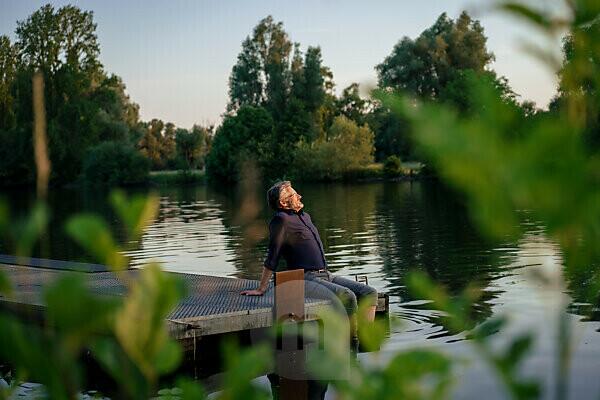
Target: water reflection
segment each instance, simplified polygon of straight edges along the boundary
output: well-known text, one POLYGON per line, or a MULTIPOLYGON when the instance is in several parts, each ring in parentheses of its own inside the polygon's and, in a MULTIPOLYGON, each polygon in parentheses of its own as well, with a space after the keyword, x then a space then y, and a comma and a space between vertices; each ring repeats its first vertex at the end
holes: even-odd
MULTIPOLYGON (((320 232, 330 269, 341 275, 366 274, 371 285, 391 295, 392 310, 404 320, 403 336, 456 340, 447 336, 440 323, 440 316, 425 302, 412 298, 405 288, 404 279, 408 271, 415 269, 425 270, 452 293, 458 293, 474 281, 484 289, 482 298, 476 303, 474 319, 481 322, 493 313, 499 297, 512 288, 511 278, 525 267, 534 265, 540 254, 555 259, 559 250, 547 244, 537 248, 544 229, 523 215, 522 227, 527 232, 523 243, 488 243, 479 236, 468 219, 464 207, 451 192, 434 182, 401 182, 397 183, 339 184, 299 184, 295 185, 320 232), (529 251, 536 255, 528 258, 529 251)), ((160 197, 160 210, 158 218, 147 230, 139 243, 130 243, 132 250, 128 252, 133 268, 152 260, 160 261, 170 271, 251 278, 259 278, 266 250, 267 226, 271 213, 263 199, 267 186, 258 183, 258 177, 249 176, 246 185, 216 187, 194 186, 157 189, 160 197)), ((86 261, 79 249, 65 238, 62 226, 68 215, 83 211, 99 213, 107 218, 118 239, 123 243, 124 237, 106 199, 107 192, 56 190, 49 194, 54 220, 36 255, 49 258, 86 261)), ((8 196, 14 208, 26 211, 34 196, 21 193, 8 196)), ((521 299, 515 298, 514 302, 519 306, 521 299)))

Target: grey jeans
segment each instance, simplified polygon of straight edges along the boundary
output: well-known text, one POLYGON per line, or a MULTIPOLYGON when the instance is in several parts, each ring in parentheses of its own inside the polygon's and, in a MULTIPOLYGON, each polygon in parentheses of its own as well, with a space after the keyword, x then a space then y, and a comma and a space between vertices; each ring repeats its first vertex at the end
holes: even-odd
POLYGON ((346 313, 350 316, 356 314, 358 302, 364 302, 371 306, 377 306, 377 291, 373 288, 362 283, 334 275, 328 271, 305 271, 304 275, 305 281, 305 296, 314 298, 327 299, 333 294, 339 298, 346 309, 346 313))

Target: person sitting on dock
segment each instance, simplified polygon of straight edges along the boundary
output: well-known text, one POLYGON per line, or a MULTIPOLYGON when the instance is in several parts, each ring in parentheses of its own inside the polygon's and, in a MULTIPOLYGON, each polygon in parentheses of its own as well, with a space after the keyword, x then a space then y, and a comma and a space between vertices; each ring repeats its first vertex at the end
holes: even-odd
POLYGON ((275 183, 267 192, 267 200, 269 205, 275 212, 269 226, 269 242, 267 255, 258 289, 242 291, 242 295, 257 296, 263 295, 266 291, 273 272, 277 269, 281 257, 286 261, 287 269, 304 269, 304 280, 317 283, 306 295, 311 297, 326 298, 330 293, 334 293, 342 302, 350 319, 350 324, 352 339, 356 340, 357 335, 356 316, 358 301, 368 302, 366 321, 374 321, 377 303, 377 293, 375 289, 362 283, 334 275, 328 271, 322 242, 317 229, 313 223, 309 214, 303 210, 302 196, 296 192, 289 181, 275 183))

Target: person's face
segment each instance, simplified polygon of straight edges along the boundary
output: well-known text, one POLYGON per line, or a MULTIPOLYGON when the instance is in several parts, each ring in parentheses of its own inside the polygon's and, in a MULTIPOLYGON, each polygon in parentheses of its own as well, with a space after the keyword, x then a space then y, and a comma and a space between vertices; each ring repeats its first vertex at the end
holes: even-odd
POLYGON ((287 209, 291 209, 295 211, 298 211, 304 207, 304 205, 301 201, 302 196, 298 193, 290 186, 285 189, 282 193, 280 197, 280 201, 282 208, 287 209))

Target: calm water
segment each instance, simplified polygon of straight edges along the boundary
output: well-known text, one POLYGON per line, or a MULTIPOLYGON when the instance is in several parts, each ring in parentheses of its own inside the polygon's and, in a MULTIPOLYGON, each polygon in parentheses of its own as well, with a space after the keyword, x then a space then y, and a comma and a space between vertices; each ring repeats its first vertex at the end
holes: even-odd
MULTIPOLYGON (((476 305, 476 319, 482 322, 492 315, 508 315, 510 322, 503 337, 533 331, 537 343, 525 366, 524 373, 541 379, 545 384, 544 395, 551 396, 555 364, 556 326, 561 307, 572 302, 562 284, 560 251, 545 235, 543 226, 529 219, 527 213, 522 213, 523 238, 517 242, 490 243, 482 239, 470 222, 465 209, 452 193, 433 182, 393 183, 298 185, 306 209, 319 229, 330 269, 341 275, 366 274, 371 285, 390 294, 392 313, 400 318, 400 326, 392 328, 390 339, 379 354, 367 356, 366 362, 382 362, 399 349, 418 346, 433 347, 472 360, 456 372, 460 378, 455 393, 457 397, 469 397, 490 389, 498 399, 506 397, 497 388, 493 375, 483 368, 463 335, 448 336, 439 322, 439 315, 425 302, 411 298, 404 285, 405 275, 412 269, 424 270, 454 293, 458 293, 471 281, 485 288, 483 298, 476 305)), ((129 243, 132 268, 153 260, 161 261, 165 269, 172 271, 258 279, 267 246, 267 225, 270 215, 263 199, 264 188, 253 189, 199 187, 159 188, 160 212, 158 219, 149 227, 139 243, 129 243)), ((65 237, 62 226, 70 214, 83 211, 97 212, 105 216, 122 243, 120 229, 106 199, 107 193, 88 191, 54 190, 49 198, 53 212, 53 222, 36 255, 47 258, 86 261, 80 250, 65 237)), ((600 365, 600 335, 598 322, 586 322, 578 315, 568 315, 575 334, 569 391, 576 397, 600 394, 600 382, 592 378, 600 365)), ((25 212, 32 200, 32 194, 10 192, 5 194, 17 214, 25 212)), ((505 345, 500 336, 498 346, 505 345)))

